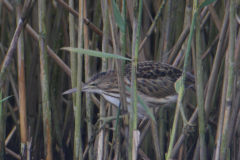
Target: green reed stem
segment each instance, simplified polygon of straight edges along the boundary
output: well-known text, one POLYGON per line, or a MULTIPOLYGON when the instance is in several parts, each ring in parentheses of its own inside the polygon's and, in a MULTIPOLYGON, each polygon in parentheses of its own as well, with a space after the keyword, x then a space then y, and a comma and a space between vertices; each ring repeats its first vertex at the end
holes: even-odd
POLYGON ((50 106, 49 89, 49 75, 48 58, 47 53, 46 34, 47 34, 46 27, 46 0, 42 0, 44 1, 38 1, 38 6, 39 32, 39 42, 40 62, 41 78, 42 98, 42 103, 43 111, 42 109, 43 119, 44 141, 44 147, 45 153, 47 153, 45 156, 46 160, 52 160, 52 135, 51 110, 50 106))
MULTIPOLYGON (((82 107, 81 102, 82 104, 82 97, 81 92, 82 84, 81 79, 82 81, 82 54, 78 54, 77 57, 78 62, 77 69, 77 95, 75 113, 75 123, 74 142, 74 151, 73 155, 74 155, 73 159, 76 160, 83 159, 82 136, 81 129, 82 121, 81 123, 82 119, 81 113, 82 107)), ((83 34, 83 19, 84 21, 83 14, 84 4, 83 0, 80 0, 79 3, 79 11, 80 9, 78 20, 78 48, 82 48, 83 46, 83 38, 82 40, 83 34)))
POLYGON ((134 118, 133 129, 137 129, 137 91, 136 78, 136 74, 138 59, 139 43, 140 36, 140 32, 142 16, 142 2, 144 1, 140 0, 139 7, 138 15, 137 26, 137 34, 135 38, 136 38, 135 49, 135 53, 134 62, 133 64, 135 68, 134 67, 135 80, 132 82, 134 82, 133 87, 134 95, 133 93, 134 98, 133 103, 134 101, 133 105, 134 109, 134 118))
MULTIPOLYGON (((202 58, 202 45, 200 20, 200 16, 197 16, 196 23, 196 65, 196 82, 197 82, 196 85, 197 101, 198 111, 198 115, 199 133, 200 151, 200 160, 204 160, 207 158, 206 155, 205 133, 205 128, 204 103, 204 98, 203 91, 204 87, 203 82, 203 75, 202 58)), ((194 5, 195 3, 194 8, 197 8, 198 0, 195 0, 194 5)), ((197 15, 199 15, 199 11, 198 9, 197 15)))
POLYGON ((226 99, 225 112, 223 126, 222 137, 221 146, 220 159, 226 159, 227 152, 228 146, 227 140, 229 132, 229 127, 230 127, 229 123, 231 118, 231 114, 233 94, 234 78, 234 62, 235 44, 236 26, 236 22, 235 18, 236 12, 236 2, 235 0, 231 0, 230 3, 230 21, 229 25, 230 29, 229 44, 229 57, 228 76, 228 82, 226 99))
POLYGON ((182 75, 181 84, 179 91, 177 105, 175 113, 172 132, 171 133, 169 146, 167 156, 167 160, 170 157, 172 149, 174 144, 177 127, 178 120, 178 116, 179 110, 178 112, 179 108, 182 115, 183 120, 186 122, 187 120, 183 110, 182 101, 184 93, 185 86, 184 82, 186 77, 186 71, 188 63, 189 55, 191 47, 191 43, 194 31, 194 29, 197 13, 197 9, 194 9, 194 13, 192 18, 192 22, 191 26, 190 31, 187 48, 186 51, 184 64, 183 71, 182 75))

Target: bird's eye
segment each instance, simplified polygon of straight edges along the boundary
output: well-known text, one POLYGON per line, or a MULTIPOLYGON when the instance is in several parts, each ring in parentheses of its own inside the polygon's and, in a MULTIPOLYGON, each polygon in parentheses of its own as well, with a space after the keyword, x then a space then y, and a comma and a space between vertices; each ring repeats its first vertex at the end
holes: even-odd
POLYGON ((96 84, 94 83, 92 83, 91 86, 96 86, 96 84))

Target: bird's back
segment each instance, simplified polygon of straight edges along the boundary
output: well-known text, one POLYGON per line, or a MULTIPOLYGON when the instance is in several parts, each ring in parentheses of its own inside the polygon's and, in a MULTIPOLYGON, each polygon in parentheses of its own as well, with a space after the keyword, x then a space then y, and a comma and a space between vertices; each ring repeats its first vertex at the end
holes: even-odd
MULTIPOLYGON (((176 94, 174 84, 177 80, 182 74, 182 71, 170 65, 162 63, 156 62, 147 61, 145 62, 139 62, 137 68, 136 77, 137 75, 137 89, 140 94, 147 95, 150 97, 161 98, 176 94)), ((127 80, 129 84, 131 80, 131 64, 129 64, 125 66, 125 77, 127 80)), ((194 84, 194 76, 189 73, 187 73, 185 82, 186 86, 187 87, 188 87, 194 84)))

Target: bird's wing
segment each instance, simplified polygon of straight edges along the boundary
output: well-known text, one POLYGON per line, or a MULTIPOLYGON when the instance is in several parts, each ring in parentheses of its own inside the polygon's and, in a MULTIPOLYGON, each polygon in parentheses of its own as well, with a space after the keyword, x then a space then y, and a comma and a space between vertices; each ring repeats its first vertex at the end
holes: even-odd
MULTIPOLYGON (((137 75, 137 91, 141 93, 147 95, 151 97, 160 98, 164 98, 168 96, 176 94, 174 84, 178 78, 182 75, 182 71, 170 65, 162 63, 150 62, 146 62, 142 63, 138 63, 138 68, 136 73, 137 75)), ((131 66, 127 65, 125 69, 125 76, 130 82, 131 76, 131 66)), ((189 76, 192 74, 187 74, 186 82, 193 84, 194 82, 194 77, 192 76, 193 77, 189 76)))

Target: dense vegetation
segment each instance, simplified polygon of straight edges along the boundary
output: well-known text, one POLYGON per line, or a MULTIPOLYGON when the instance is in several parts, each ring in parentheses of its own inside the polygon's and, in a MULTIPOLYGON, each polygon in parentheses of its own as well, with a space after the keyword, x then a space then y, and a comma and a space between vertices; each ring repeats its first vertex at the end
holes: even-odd
MULTIPOLYGON (((0 61, 1 65, 0 80, 0 159, 31 159, 75 159, 131 159, 137 153, 138 159, 232 159, 240 159, 240 132, 239 127, 240 119, 238 115, 240 104, 239 75, 239 54, 240 44, 239 23, 239 1, 235 0, 202 1, 180 0, 176 1, 168 0, 116 0, 54 0, 27 0, 23 1, 7 0, 0 0, 0 61), (180 90, 178 102, 164 107, 156 107, 154 111, 156 122, 152 119, 143 119, 140 123, 130 114, 119 121, 115 129, 115 121, 110 122, 100 131, 96 134, 102 122, 96 121, 100 118, 117 114, 117 109, 97 94, 86 93, 63 96, 62 92, 86 82, 93 76, 102 71, 116 69, 121 76, 123 61, 110 58, 102 58, 80 54, 60 49, 68 46, 120 55, 138 61, 154 61, 167 63, 181 69, 185 69, 195 75, 196 82, 194 89, 180 90), (140 138, 140 143, 137 152, 132 151, 132 138, 140 138), (183 123, 179 108, 182 104, 188 123, 183 123), (141 132, 140 137, 135 133, 132 137, 133 129, 137 129, 141 132), (14 95, 2 102, 2 98, 14 95), (130 131, 127 136, 126 131, 128 127, 130 131)), ((132 63, 133 67, 137 63, 132 63)))

